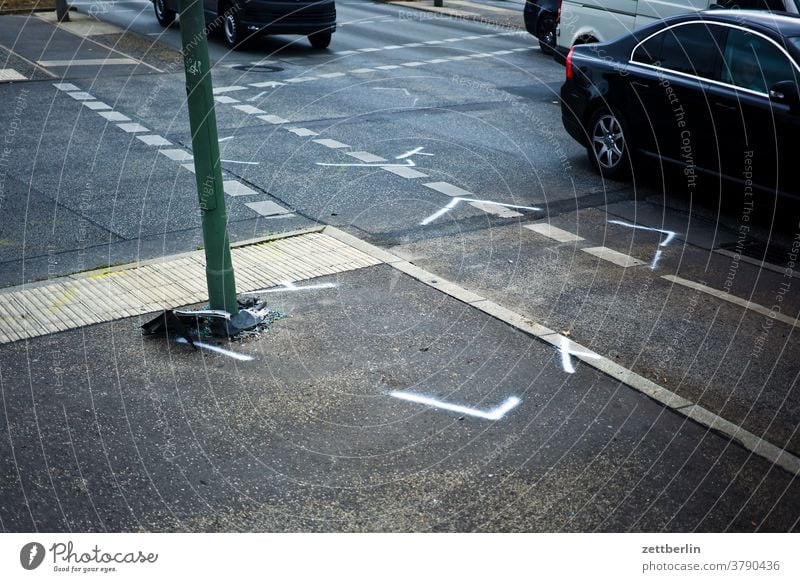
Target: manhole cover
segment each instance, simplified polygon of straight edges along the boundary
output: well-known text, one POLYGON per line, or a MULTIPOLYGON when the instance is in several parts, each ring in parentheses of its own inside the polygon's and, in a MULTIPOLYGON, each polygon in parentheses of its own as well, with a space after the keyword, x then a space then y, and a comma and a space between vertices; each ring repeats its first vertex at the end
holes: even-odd
POLYGON ((244 64, 240 65, 236 65, 232 67, 233 69, 246 72, 256 72, 271 73, 284 71, 282 67, 273 66, 269 65, 244 64))

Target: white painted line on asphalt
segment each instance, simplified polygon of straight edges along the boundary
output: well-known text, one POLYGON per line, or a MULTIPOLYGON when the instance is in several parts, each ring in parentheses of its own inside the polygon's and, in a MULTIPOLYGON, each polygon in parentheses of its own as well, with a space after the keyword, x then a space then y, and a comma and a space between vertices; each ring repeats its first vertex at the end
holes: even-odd
POLYGON ((223 94, 224 93, 244 90, 248 87, 240 86, 225 86, 221 87, 217 87, 212 89, 212 93, 215 95, 223 94))
POLYGON ((68 91, 66 92, 75 91, 80 91, 80 88, 70 83, 53 83, 53 86, 57 89, 61 91, 68 91))
POLYGON ((415 47, 420 47, 425 45, 422 43, 407 43, 403 45, 402 46, 410 48, 415 47))
POLYGON ((383 50, 394 50, 402 48, 404 48, 400 45, 389 45, 383 47, 383 50))
POLYGON ((283 80, 287 83, 292 83, 294 84, 301 83, 314 80, 317 78, 316 77, 310 76, 307 76, 303 77, 297 77, 283 80))
POLYGON ((224 142, 230 140, 234 138, 234 136, 227 136, 229 137, 219 138, 218 141, 219 143, 224 142))
POLYGON ((424 178, 429 177, 428 175, 413 169, 413 168, 406 166, 381 166, 382 169, 388 171, 404 178, 410 179, 417 178, 424 178))
POLYGON ((336 73, 331 73, 319 74, 318 77, 327 79, 330 78, 342 77, 345 76, 345 73, 339 72, 334 72, 336 73))
POLYGON ((414 61, 415 62, 410 62, 402 63, 402 66, 409 67, 414 67, 423 66, 427 63, 414 61))
POLYGON ((604 260, 625 268, 644 265, 646 264, 645 262, 625 254, 616 251, 606 247, 602 246, 600 247, 583 248, 582 251, 604 260))
POLYGON ((247 114, 265 114, 265 111, 251 105, 242 104, 244 105, 234 105, 233 108, 243 112, 247 114))
POLYGON ((763 269, 782 274, 786 277, 796 278, 800 278, 800 271, 784 267, 756 259, 731 250, 718 248, 713 250, 714 253, 735 259, 737 261, 746 263, 763 269))
POLYGON ((358 49, 358 52, 368 53, 371 52, 376 52, 381 50, 385 50, 386 49, 378 48, 371 48, 373 47, 369 48, 358 49))
POLYGON ((123 114, 115 111, 99 111, 96 113, 109 121, 116 122, 129 122, 132 120, 123 114))
MULTIPOLYGON (((194 345, 199 348, 221 354, 240 361, 253 361, 254 357, 244 354, 242 354, 213 345, 198 341, 193 341, 194 345)), ((188 345, 190 343, 183 337, 176 338, 176 343, 188 345)))
POLYGON ((470 59, 472 57, 469 55, 457 55, 459 56, 454 56, 449 58, 449 60, 454 61, 461 61, 470 59))
POLYGON ((425 41, 424 44, 433 45, 442 44, 445 42, 441 40, 428 40, 430 41, 425 41))
POLYGON ((438 59, 434 59, 426 61, 429 64, 437 64, 442 63, 449 62, 449 59, 436 58, 438 59))
POLYGON ((112 108, 104 102, 98 101, 82 101, 81 103, 88 108, 95 111, 100 110, 111 110, 112 108))
POLYGON ((151 130, 144 126, 140 124, 136 123, 120 123, 116 125, 124 131, 128 133, 150 132, 151 130))
POLYGON ((564 243, 581 241, 585 240, 584 238, 546 223, 541 223, 537 224, 532 224, 524 225, 525 228, 551 239, 564 243))
POLYGON ((74 99, 81 101, 86 100, 96 100, 90 93, 84 92, 79 91, 77 92, 68 92, 67 94, 74 99))
POLYGON ((347 155, 368 163, 382 162, 386 162, 386 159, 368 152, 364 151, 356 151, 354 152, 345 152, 347 155))
POLYGON ((290 215, 291 211, 271 201, 258 201, 260 202, 247 203, 246 205, 260 215, 265 217, 285 215, 290 215))
POLYGON ((461 202, 466 202, 470 205, 484 212, 506 218, 513 218, 523 215, 510 209, 517 209, 535 211, 542 211, 537 207, 527 207, 484 200, 479 200, 460 197, 454 197, 453 200, 444 207, 432 215, 423 220, 419 225, 426 225, 437 219, 456 206, 461 202))
POLYGON ((509 397, 501 404, 492 410, 484 411, 460 405, 453 404, 422 395, 408 392, 391 391, 389 395, 396 398, 454 412, 461 414, 489 420, 499 420, 522 401, 516 397, 509 397))
POLYGON ((102 59, 81 59, 59 60, 37 61, 37 64, 45 68, 52 67, 94 66, 117 65, 132 65, 139 64, 139 61, 129 58, 110 58, 102 59))
POLYGON ((296 127, 294 128, 287 128, 288 131, 292 133, 301 137, 315 136, 320 134, 309 129, 301 127, 296 127))
POLYGON ((435 182, 431 183, 425 183, 424 186, 437 191, 451 197, 470 198, 475 197, 475 194, 458 187, 447 182, 435 182))
POLYGON ((374 72, 374 69, 370 68, 360 68, 358 69, 350 70, 349 73, 357 74, 361 74, 374 72))
POLYGON ((345 50, 341 51, 335 51, 334 54, 337 55, 346 55, 357 54, 357 51, 353 50, 345 50))
POLYGON ((329 148, 334 149, 348 148, 352 146, 350 146, 341 142, 331 139, 316 139, 318 140, 313 140, 314 142, 329 148))
POLYGON ((584 349, 579 350, 577 347, 570 347, 572 346, 578 346, 572 342, 565 336, 560 336, 561 338, 559 349, 561 356, 562 367, 565 372, 573 375, 575 372, 570 356, 573 355, 577 357, 596 359, 601 359, 601 356, 593 352, 587 351, 584 349))
POLYGON ((223 180, 223 191, 230 196, 236 197, 237 196, 254 195, 259 193, 243 184, 235 180, 223 180))
POLYGON ((148 145, 153 146, 163 146, 172 145, 172 143, 159 135, 137 135, 136 137, 143 142, 148 145))
POLYGON ((219 160, 224 163, 244 164, 245 165, 260 165, 260 162, 231 160, 225 159, 223 159, 219 160))
POLYGON ((225 95, 220 95, 218 96, 214 96, 214 101, 220 103, 226 104, 239 103, 239 100, 233 98, 225 95))
MULTIPOLYGON (((462 40, 476 40, 481 39, 481 36, 480 36, 472 35, 474 36, 470 36, 462 37, 462 40)), ((494 36, 492 35, 485 35, 488 36, 494 36)))
POLYGON ((14 81, 27 80, 26 76, 18 72, 17 70, 9 68, 0 68, 0 82, 14 81))
POLYGON ((381 65, 374 68, 381 70, 392 70, 402 68, 400 65, 381 65))
POLYGON ((289 120, 283 118, 272 114, 268 114, 266 115, 259 115, 258 118, 271 124, 279 125, 280 124, 284 124, 289 122, 289 120))
POLYGON ((193 160, 193 155, 181 149, 160 149, 159 153, 165 156, 174 161, 185 162, 193 160))
POLYGON ((191 172, 194 174, 195 172, 195 168, 193 163, 188 163, 184 164, 181 164, 182 167, 191 172))
POLYGON ((800 327, 797 317, 791 317, 780 313, 780 307, 779 305, 777 311, 732 295, 724 291, 722 291, 673 275, 665 275, 661 277, 674 283, 705 293, 714 297, 731 303, 752 311, 764 316, 780 321, 794 327, 800 327))
POLYGON ((503 55, 512 54, 512 51, 510 50, 497 50, 499 51, 495 51, 491 54, 496 55, 503 55))
POLYGON ((263 88, 267 87, 274 88, 279 87, 285 85, 285 83, 277 81, 267 81, 263 82, 253 83, 249 84, 250 87, 259 88, 263 88))
POLYGON ((460 39, 462 38, 457 37, 453 38, 443 39, 442 43, 443 42, 446 43, 459 42, 463 39, 460 39))

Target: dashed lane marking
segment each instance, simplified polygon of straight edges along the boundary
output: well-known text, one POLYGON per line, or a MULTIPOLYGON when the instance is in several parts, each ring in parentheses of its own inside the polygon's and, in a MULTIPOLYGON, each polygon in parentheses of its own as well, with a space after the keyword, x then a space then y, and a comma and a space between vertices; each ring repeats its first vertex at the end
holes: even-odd
POLYGON ((283 118, 276 115, 269 114, 265 115, 260 115, 256 117, 271 124, 284 124, 290 122, 283 118))
POLYGON ((243 112, 250 115, 255 114, 266 114, 266 111, 260 109, 251 105, 234 105, 233 108, 243 112))
POLYGON ((151 130, 144 126, 140 124, 136 123, 120 123, 116 125, 124 131, 128 133, 150 132, 151 130))
POLYGON ((256 202, 248 203, 245 205, 247 206, 258 214, 265 217, 286 215, 291 214, 291 211, 271 201, 260 201, 256 202))
POLYGON ((367 163, 387 162, 387 159, 365 151, 356 151, 354 152, 345 152, 347 155, 367 163))
POLYGON ((114 111, 97 111, 98 115, 110 121, 115 122, 129 122, 132 120, 124 114, 114 111))
POLYGON ((141 63, 135 59, 124 57, 118 58, 92 59, 51 60, 43 61, 37 61, 38 65, 45 68, 62 67, 87 66, 125 65, 137 65, 141 63))
POLYGON ((228 104, 237 103, 240 101, 238 100, 233 98, 225 95, 217 95, 219 96, 214 96, 214 101, 219 103, 228 104))
POLYGON ((625 254, 619 252, 604 246, 597 247, 583 248, 582 251, 606 261, 615 264, 624 268, 645 265, 645 262, 625 254))
POLYGON ((92 110, 98 111, 103 110, 111 110, 112 108, 104 102, 98 101, 81 101, 82 105, 92 110))
POLYGON ((780 321, 793 327, 800 327, 797 316, 793 318, 774 310, 716 289, 673 275, 665 275, 661 277, 671 282, 705 293, 714 297, 739 306, 764 316, 780 321))
POLYGON ((435 190, 450 197, 469 198, 474 198, 475 194, 451 184, 447 182, 434 182, 424 184, 425 187, 435 190))
POLYGON ((239 196, 254 195, 258 193, 256 191, 241 183, 235 180, 223 180, 223 189, 226 194, 233 197, 239 196))
POLYGON ((349 148, 350 146, 336 140, 330 139, 315 139, 314 142, 324 146, 332 149, 336 149, 349 148))
POLYGON ((212 93, 215 95, 231 92, 245 90, 248 88, 244 86, 224 86, 222 87, 217 87, 212 89, 212 93))
POLYGON ((303 137, 307 137, 319 135, 318 133, 306 128, 298 127, 293 128, 287 128, 288 131, 298 136, 303 137))
POLYGON ((0 82, 18 81, 27 80, 27 77, 14 69, 8 68, 0 68, 0 82))
POLYGON ((181 149, 160 149, 159 152, 160 154, 165 156, 174 161, 184 162, 193 160, 193 155, 181 149))
POLYGON ((166 139, 159 135, 137 135, 136 138, 148 145, 153 146, 165 146, 174 145, 170 141, 166 139))
POLYGON ((524 225, 525 228, 551 239, 564 243, 581 241, 585 240, 584 238, 546 223, 541 223, 537 224, 532 224, 524 225))
POLYGON ((404 178, 410 179, 419 178, 424 178, 429 177, 428 175, 406 166, 380 166, 384 170, 390 172, 404 178))

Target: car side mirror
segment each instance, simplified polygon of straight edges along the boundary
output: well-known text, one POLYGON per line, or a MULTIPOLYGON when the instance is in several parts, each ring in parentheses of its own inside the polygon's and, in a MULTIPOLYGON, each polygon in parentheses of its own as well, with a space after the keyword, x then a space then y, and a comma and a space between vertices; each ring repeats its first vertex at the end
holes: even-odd
POLYGON ((772 86, 769 91, 770 100, 782 104, 789 105, 793 111, 800 109, 800 90, 799 90, 796 82, 789 80, 779 82, 772 86))

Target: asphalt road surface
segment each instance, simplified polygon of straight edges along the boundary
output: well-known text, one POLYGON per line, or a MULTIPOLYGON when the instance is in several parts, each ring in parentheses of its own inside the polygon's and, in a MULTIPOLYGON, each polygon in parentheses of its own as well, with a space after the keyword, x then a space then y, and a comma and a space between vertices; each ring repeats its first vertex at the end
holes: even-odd
MULTIPOLYGON (((604 181, 591 170, 584 151, 562 130, 558 96, 565 69, 540 53, 536 42, 524 31, 441 17, 386 4, 364 1, 337 3, 339 27, 328 50, 315 50, 302 37, 272 37, 251 41, 243 51, 229 52, 219 37, 209 42, 232 239, 239 240, 321 224, 336 226, 552 328, 793 455, 800 455, 797 320, 800 303, 800 273, 793 270, 800 246, 796 207, 746 206, 733 194, 712 185, 691 194, 681 182, 639 175, 635 184, 604 181)), ((91 36, 70 54, 56 42, 44 53, 32 19, 20 19, 31 32, 4 43, 21 67, 30 66, 38 80, 1 87, 3 127, 17 121, 3 189, 3 213, 25 218, 0 225, 0 285, 14 285, 107 265, 196 249, 202 244, 193 174, 186 166, 191 150, 178 31, 159 27, 148 1, 74 2, 78 8, 122 29, 91 36), (99 59, 112 54, 131 63, 58 65, 59 59, 99 59)))

